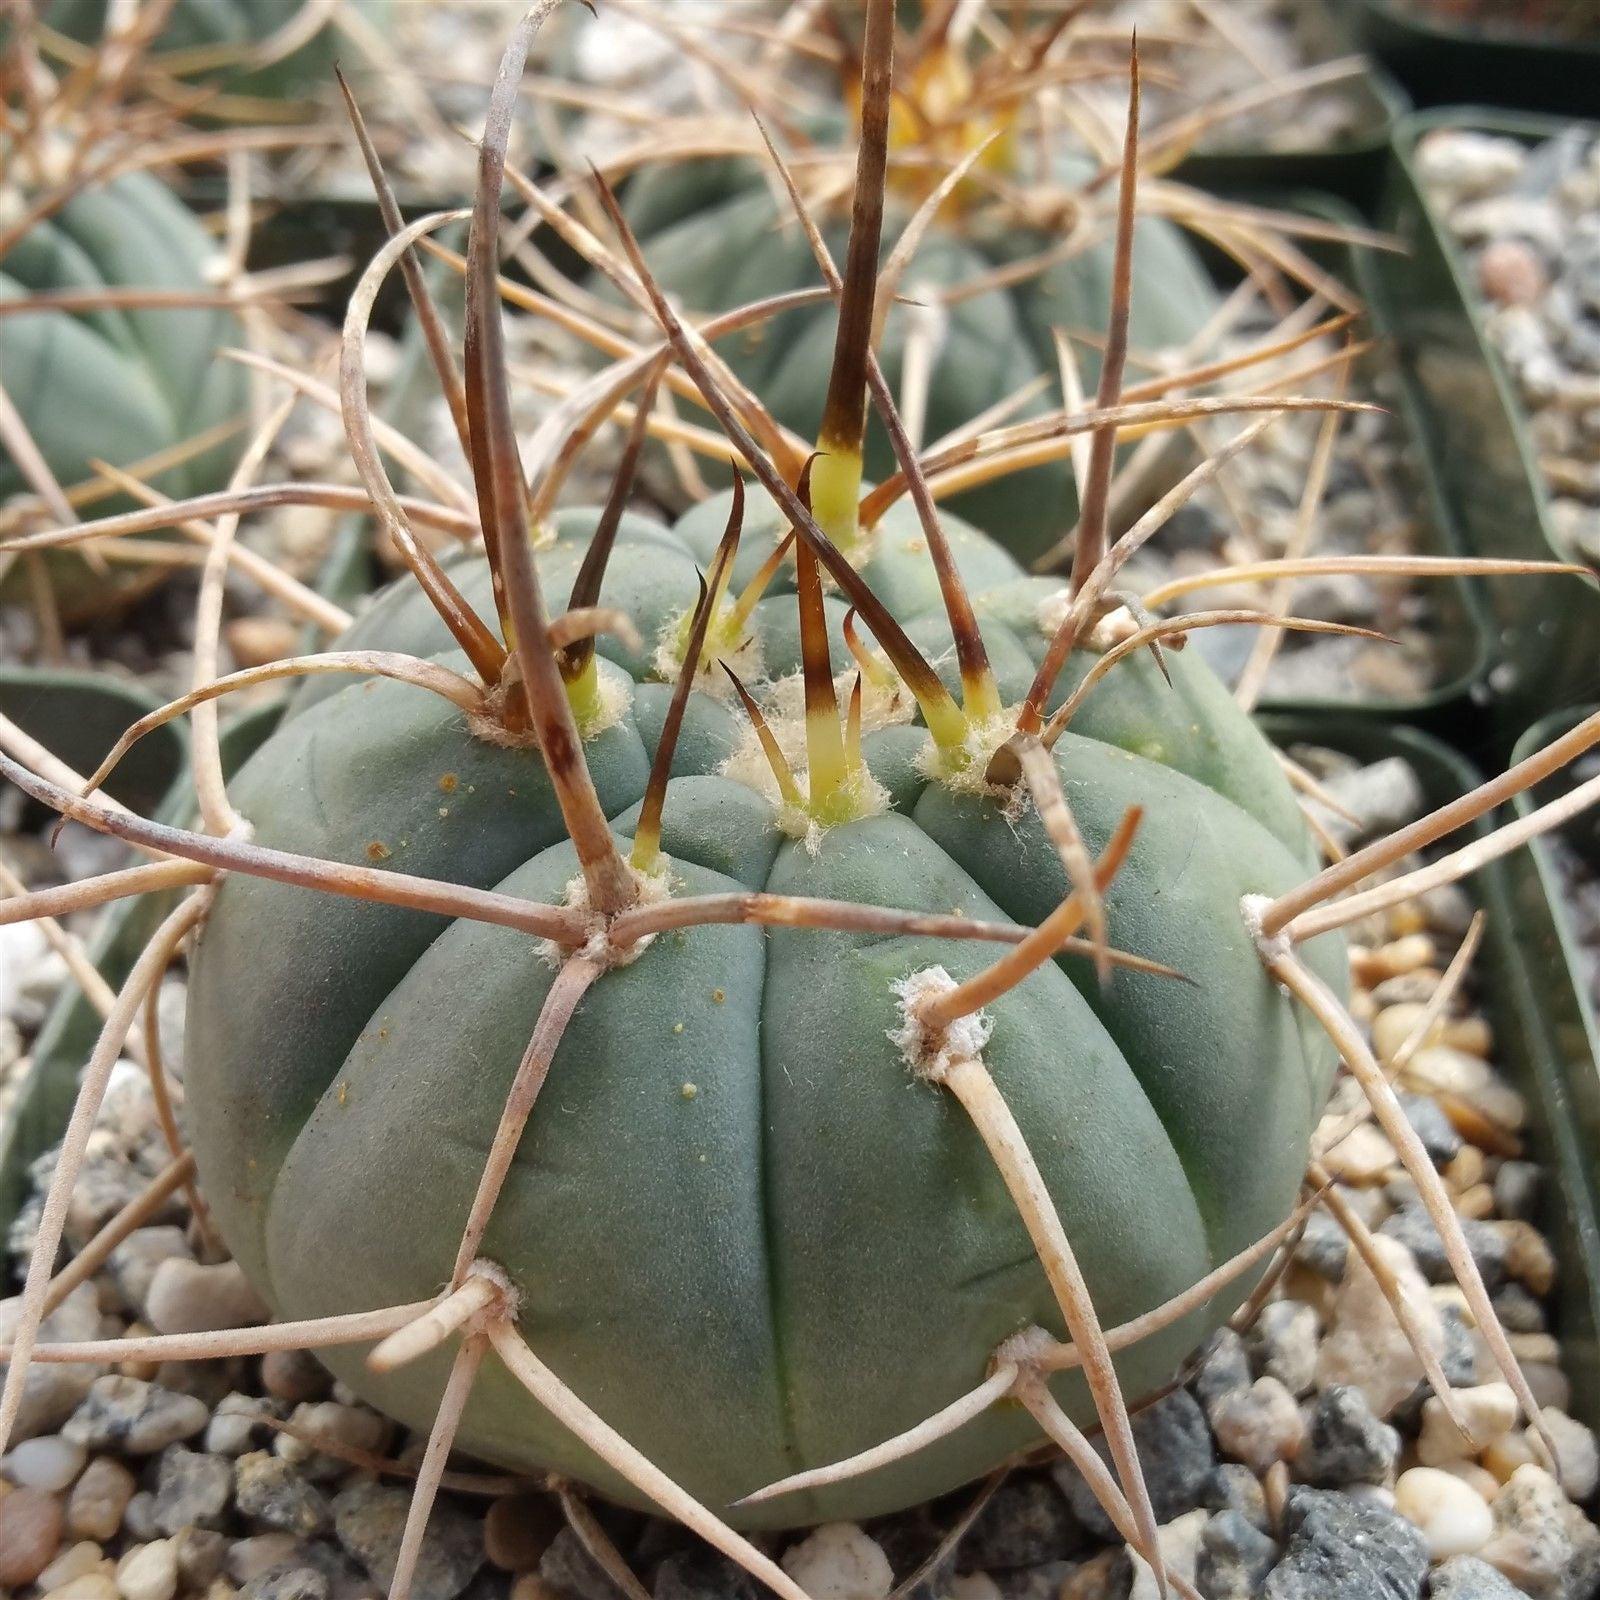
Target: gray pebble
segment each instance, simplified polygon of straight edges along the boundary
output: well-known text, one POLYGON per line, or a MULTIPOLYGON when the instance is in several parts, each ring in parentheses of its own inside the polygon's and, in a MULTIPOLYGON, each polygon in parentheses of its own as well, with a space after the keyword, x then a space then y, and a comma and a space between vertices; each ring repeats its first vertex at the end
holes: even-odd
POLYGON ((1215 1467, 1202 1486, 1200 1505, 1214 1512, 1234 1511, 1239 1513, 1259 1531, 1266 1532, 1270 1527, 1270 1519, 1263 1488, 1258 1478, 1249 1468, 1239 1463, 1223 1462, 1215 1467))
POLYGON ((1397 1096, 1406 1116, 1436 1167, 1443 1167, 1459 1153, 1463 1141, 1435 1100, 1425 1095, 1402 1093, 1397 1096))
POLYGON ((1196 1586, 1208 1600, 1254 1600, 1279 1554, 1277 1544, 1239 1512, 1231 1510, 1212 1515, 1201 1534, 1201 1545, 1196 1568, 1196 1586))
POLYGON ((657 1569, 652 1592, 653 1600, 762 1600, 764 1590, 749 1573, 719 1553, 704 1545, 665 1558, 657 1569))
MULTIPOLYGON (((1440 1284, 1454 1282, 1454 1277, 1442 1241, 1431 1219, 1419 1205, 1409 1205, 1384 1221, 1378 1232, 1403 1244, 1411 1251, 1419 1269, 1430 1282, 1440 1284)), ((1506 1281, 1508 1242, 1503 1232, 1492 1224, 1463 1218, 1461 1225, 1474 1261, 1491 1293, 1506 1281)))
MULTIPOLYGON (((1216 1462, 1215 1448, 1200 1405, 1188 1391, 1180 1388, 1135 1416, 1131 1425, 1158 1524, 1165 1524, 1199 1506, 1201 1492, 1216 1462)), ((1117 1535, 1096 1498, 1075 1468, 1064 1462, 1051 1469, 1077 1520, 1096 1536, 1111 1542, 1117 1535)), ((1096 1440, 1096 1447, 1106 1460, 1110 1459, 1103 1440, 1096 1440)))
POLYGON ((1349 1251, 1348 1238, 1337 1220, 1319 1208, 1308 1215, 1302 1236, 1294 1248, 1294 1261, 1327 1282, 1338 1284, 1342 1280, 1349 1251))
POLYGON ((1315 1378, 1318 1341, 1318 1317, 1311 1306, 1292 1300, 1276 1300, 1265 1306, 1254 1324, 1245 1335, 1245 1344, 1255 1375, 1275 1377, 1293 1394, 1299 1397, 1310 1391, 1315 1378))
POLYGON ((132 1541, 138 1543, 151 1543, 163 1538, 163 1531, 156 1520, 154 1492, 141 1490, 134 1494, 128 1502, 123 1514, 122 1527, 132 1541))
POLYGON ((232 1464, 223 1457, 195 1452, 178 1445, 167 1450, 161 1458, 156 1491, 155 1517, 158 1524, 167 1535, 175 1535, 185 1528, 212 1528, 220 1525, 232 1495, 233 1483, 232 1464))
POLYGON ((1547 1319, 1542 1303, 1518 1282, 1508 1282, 1492 1296, 1492 1302, 1500 1320, 1509 1333, 1541 1333, 1547 1330, 1547 1319))
POLYGON ((1221 1398, 1232 1391, 1248 1388, 1252 1380, 1249 1361, 1242 1339, 1233 1329, 1225 1327, 1216 1332, 1203 1348, 1198 1368, 1190 1385, 1191 1391, 1208 1414, 1221 1398))
POLYGON ((1493 1192, 1497 1213, 1507 1220, 1533 1221, 1538 1210, 1541 1184, 1539 1168, 1529 1161, 1508 1160, 1502 1163, 1494 1179, 1493 1192))
POLYGON ((330 1586, 327 1579, 316 1569, 300 1565, 285 1564, 270 1569, 249 1579, 239 1591, 239 1600, 329 1600, 330 1586))
POLYGON ((254 1451, 236 1460, 233 1470, 235 1491, 239 1512, 253 1523, 266 1528, 308 1536, 328 1527, 331 1515, 326 1499, 316 1487, 305 1481, 291 1464, 267 1451, 254 1451))
POLYGON ((1295 1463, 1297 1474, 1306 1482, 1319 1487, 1336 1488, 1358 1483, 1382 1484, 1389 1480, 1398 1460, 1401 1441, 1397 1431, 1376 1417, 1361 1390, 1351 1386, 1335 1385, 1320 1393, 1310 1410, 1305 1441, 1295 1463))
POLYGON ((180 1588, 188 1590, 203 1590, 221 1573, 228 1547, 228 1539, 223 1533, 210 1529, 190 1526, 178 1530, 173 1539, 180 1579, 180 1588))
POLYGON ((1524 1600, 1524 1592, 1515 1586, 1495 1568, 1474 1556, 1455 1556, 1434 1569, 1429 1590, 1430 1600, 1524 1600))
POLYGON ((622 1592, 587 1551, 571 1528, 562 1528, 542 1556, 537 1570, 541 1580, 563 1600, 617 1600, 622 1592))
POLYGON ((1084 1529, 1056 1483, 1045 1475, 1016 1476, 1005 1481, 992 1497, 960 1545, 959 1560, 962 1569, 992 1572, 1033 1566, 1078 1555, 1085 1545, 1084 1529))
POLYGON ((62 1429, 64 1437, 89 1449, 115 1449, 127 1454, 152 1454, 201 1432, 209 1421, 207 1407, 195 1396, 180 1394, 133 1377, 106 1376, 95 1379, 88 1394, 62 1429))
MULTIPOLYGON (((342 1546, 385 1591, 391 1582, 412 1495, 405 1489, 387 1487, 370 1480, 361 1480, 343 1489, 333 1502, 336 1533, 342 1546)), ((452 1600, 466 1587, 485 1558, 480 1517, 463 1512, 443 1498, 435 1505, 421 1549, 412 1589, 413 1600, 452 1600)))
POLYGON ((1333 1491, 1296 1487, 1290 1492, 1283 1520, 1288 1543, 1285 1555, 1268 1577, 1263 1592, 1266 1600, 1419 1600, 1429 1561, 1426 1540, 1418 1528, 1390 1512, 1357 1497, 1333 1491))

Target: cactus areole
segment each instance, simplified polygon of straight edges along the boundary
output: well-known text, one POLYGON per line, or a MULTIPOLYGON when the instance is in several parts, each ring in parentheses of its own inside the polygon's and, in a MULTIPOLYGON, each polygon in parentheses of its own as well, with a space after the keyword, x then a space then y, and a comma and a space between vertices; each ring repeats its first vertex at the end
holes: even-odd
MULTIPOLYGON (((882 1514, 970 1481, 1037 1436, 1021 1408, 997 1407, 922 1453, 857 1480, 726 1512, 741 1495, 894 1436, 980 1383, 997 1345, 1035 1324, 1063 1335, 1061 1314, 1006 1188, 963 1110, 908 1059, 899 985, 934 968, 960 980, 989 965, 999 946, 950 938, 731 925, 662 931, 587 989, 561 1041, 481 1246, 520 1295, 520 1328, 543 1360, 619 1432, 705 1504, 743 1526, 882 1514)), ((1311 857, 1297 807, 1264 740, 1193 653, 1169 656, 1170 688, 1145 653, 1120 662, 1090 693, 1051 755, 1090 853, 1102 852, 1129 805, 1145 820, 1105 899, 1112 946, 1183 975, 1117 967, 1103 985, 1085 955, 1061 954, 988 1006, 984 1058, 1030 1146, 1108 1328, 1165 1302, 1279 1224, 1293 1201, 1335 1063, 1329 1045, 1267 976, 1240 913, 1241 896, 1280 893, 1303 877, 1311 857)), ((281 1316, 299 1319, 428 1297, 446 1282, 507 1091, 558 969, 547 946, 521 932, 235 876, 222 884, 194 959, 187 1031, 189 1116, 203 1184, 232 1250, 281 1316)), ((867 689, 859 750, 873 781, 826 825, 807 825, 762 776, 739 705, 708 671, 688 699, 663 808, 663 880, 674 895, 772 891, 1034 926, 1069 887, 1038 812, 1025 796, 942 770, 919 719, 867 689)), ((298 704, 231 791, 259 844, 562 904, 578 869, 538 750, 413 685, 370 678, 298 704)), ((672 687, 662 678, 728 511, 724 496, 668 526, 625 517, 601 600, 633 618, 639 642, 603 638, 585 756, 616 837, 631 840, 672 687)), ((639 1498, 490 1360, 472 1389, 459 1447, 519 1470, 554 1469, 635 1504, 639 1498)), ((1052 592, 977 532, 949 525, 1004 701, 1020 700, 1043 648, 1052 592)), ((756 605, 732 655, 791 751, 800 645, 790 564, 756 605)), ((861 572, 931 656, 950 643, 916 521, 898 508, 882 522, 861 572)), ((450 1362, 445 1350, 380 1378, 352 1351, 327 1358, 360 1395, 410 1425, 427 1428, 450 1362)), ((1129 1395, 1157 1386, 1246 1294, 1248 1279, 1117 1359, 1129 1395)), ((344 643, 462 660, 417 590, 392 588, 344 643)), ((567 511, 538 554, 542 587, 558 593, 580 564, 596 514, 567 511)), ((784 531, 773 506, 753 500, 729 597, 784 531)), ((475 555, 450 564, 463 595, 489 608, 489 568, 475 555)), ((1080 1424, 1094 1419, 1080 1374, 1064 1372, 1051 1387, 1080 1424)), ((1337 987, 1344 951, 1332 935, 1309 944, 1306 958, 1337 987)), ((832 592, 824 603, 837 664, 846 607, 832 592)), ((1097 658, 1071 655, 1057 702, 1097 658)))

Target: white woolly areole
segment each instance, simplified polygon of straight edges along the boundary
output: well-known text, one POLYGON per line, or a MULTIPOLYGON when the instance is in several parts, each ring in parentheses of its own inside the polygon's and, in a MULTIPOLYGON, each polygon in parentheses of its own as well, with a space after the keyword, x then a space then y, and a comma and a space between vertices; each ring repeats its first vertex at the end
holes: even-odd
POLYGON ((889 1039, 899 1050, 913 1074, 936 1081, 959 1063, 979 1059, 992 1033, 993 1021, 987 1012, 980 1010, 960 1018, 946 1026, 931 1028, 923 1021, 922 1012, 930 1000, 953 991, 958 985, 941 964, 911 974, 891 985, 898 1000, 902 1019, 900 1027, 886 1031, 889 1039))
POLYGON ((476 1324, 484 1320, 504 1318, 515 1321, 520 1309, 521 1294, 505 1270, 495 1262, 479 1257, 467 1269, 466 1276, 485 1279, 496 1288, 499 1299, 473 1320, 476 1324))
MULTIPOLYGON (((735 691, 722 667, 724 662, 747 686, 761 679, 764 670, 761 642, 754 632, 748 632, 734 645, 728 646, 717 643, 716 634, 720 618, 713 617, 694 677, 694 688, 717 700, 725 701, 734 699, 735 691)), ((652 658, 652 668, 663 681, 675 684, 683 667, 684 626, 692 613, 678 613, 663 624, 652 658)))
POLYGON ((1240 909, 1247 930, 1264 960, 1270 961, 1291 957, 1293 948, 1286 929, 1270 937, 1264 933, 1264 918, 1273 901, 1270 896, 1262 894, 1246 894, 1241 898, 1240 909))
MULTIPOLYGON (((654 942, 656 934, 647 934, 626 945, 612 944, 606 919, 592 915, 587 882, 580 872, 566 883, 562 904, 589 917, 589 931, 580 948, 585 955, 610 969, 629 966, 654 942)), ((636 907, 656 903, 668 897, 674 885, 670 871, 664 861, 658 870, 647 874, 636 871, 632 873, 637 889, 636 907)), ((551 938, 537 941, 537 954, 546 964, 559 969, 568 957, 570 947, 551 938)))
POLYGON ((1022 1330, 1003 1341, 993 1352, 992 1367, 1013 1366, 1025 1370, 1035 1367, 1046 1356, 1058 1349, 1058 1342, 1048 1331, 1036 1325, 1022 1330))

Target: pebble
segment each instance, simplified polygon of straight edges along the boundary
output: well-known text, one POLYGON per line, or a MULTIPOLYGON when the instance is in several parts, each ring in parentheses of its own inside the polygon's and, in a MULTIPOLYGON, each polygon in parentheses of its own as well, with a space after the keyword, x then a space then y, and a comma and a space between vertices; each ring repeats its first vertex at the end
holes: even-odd
POLYGON ((204 1442, 207 1453, 233 1457, 238 1457, 273 1443, 276 1434, 259 1419, 276 1415, 277 1407, 268 1399, 231 1392, 218 1402, 207 1425, 204 1442))
MULTIPOLYGON (((657 1568, 651 1600, 763 1600, 768 1592, 753 1576, 721 1554, 704 1546, 670 1556, 657 1568)), ((980 1594, 958 1595, 953 1583, 947 1593, 947 1600, 998 1600, 998 1590, 991 1597, 980 1594)))
MULTIPOLYGON (((362 1478, 343 1489, 333 1502, 335 1527, 340 1544, 383 1590, 391 1583, 411 1497, 405 1489, 388 1487, 362 1478)), ((484 1559, 480 1522, 443 1499, 435 1505, 418 1560, 412 1591, 415 1600, 453 1600, 473 1578, 484 1559)))
POLYGON ((1315 1381, 1319 1324, 1315 1309, 1303 1303, 1286 1299, 1271 1302, 1265 1306, 1245 1341, 1254 1368, 1260 1375, 1275 1378, 1297 1398, 1310 1391, 1315 1381))
POLYGON ((5 1477, 20 1486, 56 1493, 67 1489, 83 1469, 88 1455, 82 1446, 57 1436, 38 1436, 20 1443, 4 1458, 3 1469, 5 1477))
POLYGON ((1248 1356, 1241 1336, 1231 1328, 1223 1327, 1217 1331, 1203 1347, 1191 1388, 1208 1417, 1216 1403, 1227 1393, 1249 1387, 1252 1377, 1248 1356))
POLYGON ((293 1465, 267 1451, 256 1451, 240 1457, 233 1465, 233 1487, 239 1511, 246 1519, 269 1529, 309 1536, 328 1527, 333 1514, 323 1494, 300 1475, 293 1465))
MULTIPOLYGON (((1216 1452, 1201 1406, 1189 1392, 1180 1389, 1143 1410, 1132 1419, 1133 1436, 1158 1525, 1169 1522, 1200 1506, 1202 1493, 1216 1463, 1216 1452)), ((1101 1539, 1109 1541, 1118 1537, 1092 1491, 1071 1463, 1059 1462, 1051 1470, 1077 1522, 1101 1539)), ((1094 1443, 1103 1460, 1109 1461, 1109 1452, 1099 1438, 1094 1443)))
POLYGON ((1537 1465, 1527 1464, 1517 1468, 1492 1505, 1494 1536, 1480 1551, 1482 1558, 1536 1600, 1569 1600, 1566 1581, 1568 1569, 1592 1556, 1600 1544, 1600 1534, 1566 1498, 1555 1479, 1537 1465))
POLYGON ((1496 1209, 1502 1218, 1532 1222, 1538 1209, 1541 1185, 1539 1170, 1533 1163, 1517 1160, 1507 1160, 1502 1163, 1492 1182, 1496 1209))
POLYGON ((303 1351, 271 1351, 262 1358, 261 1373, 263 1386, 270 1396, 295 1405, 325 1398, 332 1386, 332 1376, 311 1353, 303 1351))
POLYGON ((250 1579, 239 1591, 239 1600, 328 1600, 331 1586, 327 1577, 314 1568, 297 1565, 285 1565, 273 1568, 250 1579))
POLYGON ((1434 1397, 1424 1402, 1421 1414, 1421 1431, 1417 1446, 1417 1458, 1425 1466, 1438 1466, 1479 1455, 1488 1446, 1511 1430, 1518 1418, 1518 1405, 1514 1394, 1507 1384, 1496 1382, 1473 1387, 1456 1389, 1454 1396, 1457 1408, 1471 1435, 1470 1440, 1461 1434, 1440 1400, 1434 1397))
POLYGON ((176 1548, 169 1538, 133 1547, 118 1561, 116 1569, 116 1583, 123 1600, 171 1600, 177 1591, 178 1571, 176 1548))
POLYGON ((213 1530, 190 1526, 181 1529, 174 1537, 181 1587, 186 1590, 203 1589, 220 1575, 226 1555, 229 1541, 223 1533, 213 1530))
POLYGON ((0 1587, 17 1588, 32 1582, 57 1554, 63 1526, 62 1510, 58 1499, 36 1488, 17 1488, 0 1499, 0 1587))
POLYGON ((229 1579, 240 1586, 258 1574, 293 1561, 300 1544, 293 1534, 273 1533, 253 1536, 233 1541, 225 1554, 224 1569, 229 1579))
POLYGON ((156 1492, 155 1519, 165 1533, 175 1535, 185 1528, 211 1528, 219 1525, 232 1496, 234 1475, 232 1463, 224 1457, 191 1451, 180 1445, 169 1448, 161 1457, 156 1492))
POLYGON ((1318 1209, 1307 1216, 1303 1233, 1295 1248, 1294 1261, 1320 1278, 1332 1283, 1338 1283, 1343 1275, 1349 1252, 1348 1239, 1338 1222, 1326 1210, 1318 1209))
POLYGON ((121 1463, 110 1457, 98 1456, 91 1460, 73 1487, 67 1504, 67 1527, 75 1537, 103 1542, 110 1540, 120 1528, 126 1508, 137 1487, 135 1478, 121 1463))
POLYGON ((587 1550, 571 1527, 563 1527, 551 1542, 540 1561, 537 1574, 548 1590, 560 1600, 618 1600, 617 1584, 587 1550))
POLYGON ((305 1476, 318 1480, 343 1476, 349 1469, 349 1462, 319 1450, 315 1440, 372 1454, 381 1454, 389 1438, 390 1424, 375 1412, 363 1406, 352 1406, 330 1400, 297 1405, 289 1420, 303 1438, 279 1431, 273 1445, 274 1453, 299 1467, 305 1476))
POLYGON ((1321 1392, 1309 1410, 1304 1443, 1295 1462, 1297 1476, 1313 1486, 1332 1488, 1361 1483, 1386 1484, 1391 1478, 1399 1458, 1401 1442, 1399 1432, 1375 1416, 1362 1391, 1350 1385, 1333 1385, 1321 1392))
POLYGON ((522 1572, 533 1570, 562 1525, 562 1518, 554 1501, 547 1495, 525 1494, 500 1497, 490 1504, 484 1523, 485 1552, 490 1563, 503 1571, 522 1572))
POLYGON ((893 1584, 893 1572, 881 1547, 854 1523, 826 1523, 783 1554, 782 1569, 814 1600, 885 1600, 893 1584))
MULTIPOLYGON (((23 1387, 22 1401, 11 1436, 14 1442, 59 1431, 84 1400, 103 1368, 73 1363, 34 1363, 29 1367, 23 1387)), ((40 1325, 40 1342, 79 1342, 97 1338, 100 1331, 99 1301, 94 1284, 83 1284, 73 1291, 40 1325)), ((14 1336, 20 1309, 20 1296, 0 1302, 0 1344, 9 1344, 14 1336)))
POLYGON ((1513 1585, 1503 1574, 1476 1556, 1454 1556, 1436 1567, 1430 1578, 1429 1600, 1525 1600, 1524 1593, 1513 1585))
POLYGON ((129 1454, 151 1454, 205 1430, 209 1416, 206 1405, 195 1396, 180 1394, 139 1379, 122 1376, 106 1376, 95 1379, 86 1398, 63 1427, 63 1435, 72 1442, 94 1449, 118 1449, 129 1454))
POLYGON ((1488 1542, 1495 1528, 1490 1507, 1470 1485, 1453 1475, 1423 1465, 1402 1473, 1395 1487, 1395 1509, 1423 1531, 1432 1559, 1476 1553, 1488 1542))
MULTIPOLYGON (((1441 1284, 1455 1283, 1454 1275, 1442 1240, 1432 1220, 1420 1205, 1407 1205, 1384 1222, 1380 1229, 1381 1236, 1399 1241, 1409 1250, 1417 1266, 1430 1282, 1441 1284)), ((1463 1220, 1461 1226, 1473 1260, 1491 1293, 1504 1282, 1509 1269, 1510 1239, 1496 1224, 1463 1220)))
POLYGON ((993 1495, 961 1543, 962 1566, 975 1570, 1003 1572, 1079 1555, 1085 1543, 1084 1528, 1065 1494, 1048 1475, 1015 1476, 1006 1480, 993 1495))
MULTIPOLYGON (((1424 1375, 1423 1368, 1373 1274, 1358 1254, 1352 1252, 1335 1303, 1330 1325, 1318 1354, 1317 1384, 1320 1389, 1346 1383, 1361 1390, 1376 1417, 1384 1420, 1414 1391, 1424 1375)), ((1380 1233, 1374 1241, 1376 1252, 1413 1306, 1424 1338, 1437 1353, 1445 1348, 1444 1327, 1409 1250, 1397 1240, 1380 1233)))
MULTIPOLYGON (((1163 1565, 1170 1575, 1191 1584, 1195 1577, 1202 1539, 1211 1514, 1203 1509, 1197 1509, 1157 1528, 1157 1544, 1163 1565)), ((1133 1575, 1128 1600, 1160 1600, 1162 1589, 1152 1568, 1142 1557, 1130 1548, 1129 1555, 1133 1575)))
POLYGON ((1238 1463, 1219 1463, 1208 1476, 1201 1488, 1200 1504, 1215 1513, 1232 1511, 1240 1514, 1254 1527, 1266 1533, 1271 1525, 1263 1484, 1250 1469, 1238 1463))
POLYGON ((133 1315, 143 1316, 152 1282, 159 1267, 173 1258, 193 1262, 193 1255, 183 1229, 175 1225, 158 1225, 138 1229, 114 1249, 106 1264, 124 1307, 133 1315))
POLYGON ((48 1591, 52 1600, 118 1600, 119 1594, 114 1578, 110 1572, 93 1572, 70 1580, 59 1587, 48 1591))
POLYGON ((38 1576, 37 1581, 42 1593, 47 1593, 85 1575, 106 1570, 107 1564, 104 1553, 99 1544, 92 1541, 80 1541, 58 1554, 38 1576))
MULTIPOLYGON (((1546 1406, 1539 1412, 1539 1419, 1555 1448, 1556 1456, 1551 1469, 1569 1498, 1577 1503, 1587 1501, 1600 1487, 1600 1451, 1593 1431, 1558 1408, 1546 1406)), ((1534 1434, 1531 1442, 1539 1452, 1544 1453, 1544 1441, 1534 1434)))
POLYGON ((1274 1462, 1294 1460, 1303 1440, 1306 1425, 1294 1396, 1277 1378, 1262 1377, 1244 1391, 1234 1391, 1223 1397, 1209 1416, 1220 1450, 1259 1473, 1265 1472, 1274 1462))
POLYGON ((183 1257, 172 1257, 158 1264, 150 1283, 146 1304, 147 1319, 160 1334, 212 1331, 253 1325, 266 1321, 271 1312, 236 1262, 230 1261, 209 1267, 183 1257))
POLYGON ((1268 1577, 1262 1593, 1266 1600, 1417 1600, 1428 1565, 1427 1544, 1421 1532, 1406 1520, 1354 1496, 1298 1486, 1291 1490, 1284 1510, 1283 1529, 1288 1541, 1284 1556, 1268 1577))
POLYGON ((1198 1589, 1209 1600, 1256 1600, 1267 1575, 1278 1560, 1279 1546, 1241 1512, 1230 1510, 1212 1515, 1204 1528, 1194 1575, 1198 1589))

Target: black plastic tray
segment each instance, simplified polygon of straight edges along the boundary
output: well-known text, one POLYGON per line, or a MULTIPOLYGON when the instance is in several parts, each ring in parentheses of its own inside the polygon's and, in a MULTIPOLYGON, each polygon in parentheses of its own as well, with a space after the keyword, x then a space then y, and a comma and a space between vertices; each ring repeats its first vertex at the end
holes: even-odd
POLYGON ((1429 20, 1392 0, 1357 0, 1351 9, 1360 44, 1396 78, 1417 106, 1486 105, 1580 117, 1595 115, 1600 69, 1600 39, 1551 39, 1523 34, 1491 34, 1460 25, 1429 20))
MULTIPOLYGON (((1535 559, 1566 558, 1549 530, 1546 488, 1528 436, 1526 417, 1504 364, 1484 334, 1482 308, 1468 264, 1419 184, 1413 159, 1418 142, 1430 129, 1451 126, 1507 135, 1533 143, 1571 125, 1555 119, 1469 109, 1412 114, 1399 127, 1380 212, 1381 224, 1406 247, 1403 255, 1385 255, 1379 263, 1379 284, 1441 489, 1467 551, 1475 556, 1535 559)), ((1587 700, 1600 692, 1600 658, 1592 648, 1600 623, 1600 590, 1571 577, 1511 577, 1482 583, 1493 614, 1495 664, 1483 690, 1500 741, 1505 745, 1552 707, 1587 700)))

